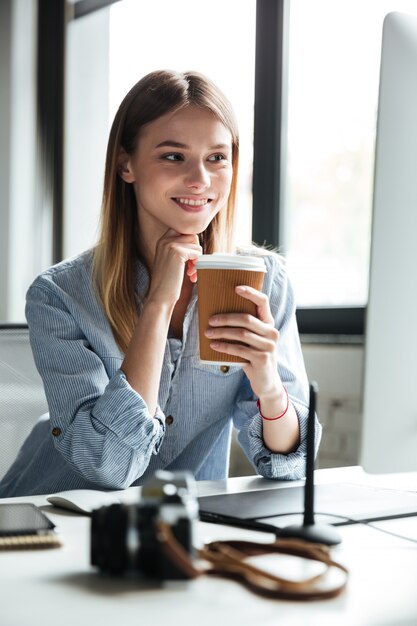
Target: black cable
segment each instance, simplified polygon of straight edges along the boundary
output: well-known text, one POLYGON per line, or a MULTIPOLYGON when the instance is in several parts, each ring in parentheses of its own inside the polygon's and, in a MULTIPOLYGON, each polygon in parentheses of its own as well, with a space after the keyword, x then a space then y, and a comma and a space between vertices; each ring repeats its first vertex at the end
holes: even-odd
MULTIPOLYGON (((274 534, 279 538, 280 529, 267 523, 257 521, 253 519, 244 520, 221 515, 204 512, 200 512, 200 520, 204 522, 221 524, 244 528, 261 532, 266 532, 274 534)), ((378 521, 387 521, 391 519, 407 518, 417 516, 417 512, 410 514, 397 515, 390 517, 383 517, 379 519, 365 520, 356 520, 347 516, 343 515, 326 512, 315 512, 315 515, 327 516, 344 520, 345 524, 354 525, 361 524, 370 528, 412 543, 417 543, 417 539, 406 536, 374 526, 373 522, 378 521)), ((271 517, 276 518, 296 515, 303 516, 303 512, 292 512, 280 513, 271 517)))
POLYGON ((376 530, 401 539, 417 544, 417 539, 416 539, 409 537, 383 529, 373 525, 371 522, 365 522, 364 524, 370 527, 371 529, 376 530))
MULTIPOLYGON (((416 539, 402 535, 401 534, 386 530, 374 525, 372 521, 362 520, 355 520, 346 516, 336 514, 315 512, 315 515, 329 516, 338 518, 343 519, 350 524, 354 525, 361 524, 369 527, 370 528, 395 537, 417 544, 417 539, 416 539)), ((413 514, 408 514, 401 517, 410 517, 417 516, 417 513, 413 514)), ((288 514, 280 514, 276 516, 284 516, 288 514)), ((302 515, 299 512, 298 515, 302 515)))

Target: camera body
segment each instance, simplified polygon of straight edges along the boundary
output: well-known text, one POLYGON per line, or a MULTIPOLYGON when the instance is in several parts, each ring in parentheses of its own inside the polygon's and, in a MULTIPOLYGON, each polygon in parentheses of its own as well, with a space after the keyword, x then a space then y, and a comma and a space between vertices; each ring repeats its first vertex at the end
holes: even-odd
POLYGON ((169 527, 175 539, 191 557, 194 553, 194 539, 195 525, 198 518, 198 505, 194 478, 190 472, 169 472, 160 470, 143 485, 140 502, 133 504, 115 504, 94 510, 92 514, 91 533, 91 564, 98 567, 101 571, 115 575, 138 574, 144 577, 160 580, 177 580, 188 577, 175 562, 168 557, 162 546, 156 522, 162 522, 169 527))

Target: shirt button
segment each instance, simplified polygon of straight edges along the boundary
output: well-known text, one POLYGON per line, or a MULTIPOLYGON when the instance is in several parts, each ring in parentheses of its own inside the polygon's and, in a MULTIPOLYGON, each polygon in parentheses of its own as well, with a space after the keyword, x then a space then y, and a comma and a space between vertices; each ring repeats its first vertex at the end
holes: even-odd
POLYGON ((167 416, 165 421, 167 425, 171 425, 174 421, 174 419, 172 415, 169 415, 167 416))
POLYGON ((228 373, 230 369, 230 367, 226 365, 222 365, 221 367, 220 365, 220 371, 224 374, 228 373))
POLYGON ((56 437, 60 435, 62 431, 61 430, 59 427, 54 427, 52 430, 52 434, 55 438, 56 437))

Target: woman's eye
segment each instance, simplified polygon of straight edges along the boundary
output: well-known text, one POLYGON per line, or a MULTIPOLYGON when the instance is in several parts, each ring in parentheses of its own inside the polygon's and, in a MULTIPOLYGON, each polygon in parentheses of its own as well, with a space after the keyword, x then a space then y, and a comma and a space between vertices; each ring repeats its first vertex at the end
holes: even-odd
POLYGON ((216 155, 211 155, 208 160, 211 161, 215 162, 219 162, 225 160, 226 160, 226 156, 223 154, 214 154, 216 155))
POLYGON ((162 156, 163 159, 173 161, 182 161, 183 159, 182 155, 178 153, 170 153, 162 156))

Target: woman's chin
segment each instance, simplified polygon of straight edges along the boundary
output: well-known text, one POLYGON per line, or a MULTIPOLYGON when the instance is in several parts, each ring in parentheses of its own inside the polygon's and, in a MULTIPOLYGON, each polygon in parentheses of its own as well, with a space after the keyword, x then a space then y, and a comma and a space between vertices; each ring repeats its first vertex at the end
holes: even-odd
POLYGON ((184 235, 198 235, 205 231, 208 226, 210 222, 203 222, 205 223, 200 222, 199 224, 179 224, 179 223, 171 227, 179 232, 184 235))

